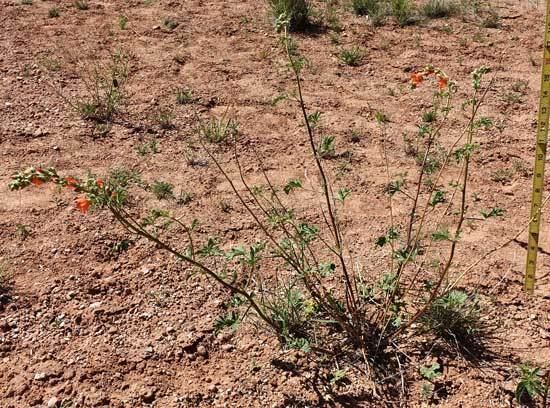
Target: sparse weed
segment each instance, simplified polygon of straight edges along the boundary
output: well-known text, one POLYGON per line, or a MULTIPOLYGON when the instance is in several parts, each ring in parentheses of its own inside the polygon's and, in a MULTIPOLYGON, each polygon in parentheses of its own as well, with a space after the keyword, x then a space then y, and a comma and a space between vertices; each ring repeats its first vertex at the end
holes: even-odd
POLYGON ((404 26, 414 23, 412 6, 410 0, 390 0, 391 13, 395 18, 399 25, 403 27, 404 26))
POLYGON ((193 92, 189 89, 185 89, 181 88, 176 91, 176 102, 181 105, 188 104, 190 104, 194 102, 193 92))
POLYGON ((435 379, 441 376, 442 374, 440 370, 441 368, 440 364, 436 362, 435 362, 428 366, 422 366, 418 369, 422 377, 427 380, 432 382, 435 379))
POLYGON ((164 108, 160 108, 156 113, 154 118, 155 122, 159 125, 161 129, 166 130, 171 130, 176 127, 174 121, 174 115, 171 110, 164 108))
POLYGON ((495 182, 497 182, 503 184, 509 184, 512 180, 515 173, 515 171, 511 168, 499 168, 491 173, 490 175, 490 179, 495 182))
POLYGON ((33 0, 21 0, 21 4, 24 5, 31 5, 33 4, 33 0))
POLYGON ((129 21, 127 16, 123 14, 121 14, 118 18, 119 29, 124 30, 127 28, 128 21, 129 21))
POLYGON ((22 224, 17 224, 16 227, 16 232, 20 239, 23 240, 24 240, 30 236, 32 231, 31 230, 28 225, 22 224))
POLYGON ((520 365, 518 369, 519 379, 515 392, 515 396, 518 403, 533 402, 538 398, 540 398, 543 407, 546 407, 548 402, 550 402, 550 371, 546 371, 546 375, 543 379, 543 374, 540 368, 531 366, 530 364, 525 363, 520 365))
POLYGON ((75 0, 73 4, 79 10, 87 10, 89 9, 89 5, 87 0, 75 0))
POLYGON ((422 6, 422 11, 425 16, 429 18, 444 18, 449 17, 453 15, 458 11, 458 7, 457 3, 453 0, 429 0, 422 6))
POLYGON ((335 152, 335 137, 333 136, 324 136, 321 140, 320 144, 318 148, 318 153, 321 158, 329 158, 334 156, 335 152))
POLYGON ((95 67, 87 77, 82 77, 87 89, 87 96, 75 102, 68 101, 80 114, 83 119, 91 120, 100 123, 110 122, 119 111, 125 99, 125 86, 128 76, 128 60, 124 54, 119 52, 113 55, 109 65, 105 68, 99 67, 95 67))
POLYGON ((124 240, 117 241, 112 245, 110 249, 110 253, 113 255, 119 255, 123 252, 127 251, 132 243, 132 241, 127 239, 122 239, 124 240))
POLYGON ((387 10, 386 2, 382 0, 353 0, 352 3, 353 10, 357 15, 364 16, 368 16, 369 20, 376 26, 381 25, 386 14, 386 8, 387 10))
POLYGON ((475 297, 460 290, 452 290, 447 293, 435 299, 429 307, 424 315, 420 318, 420 322, 425 329, 435 334, 440 338, 445 340, 451 345, 455 346, 459 349, 466 350, 470 347, 476 345, 485 333, 486 329, 480 317, 480 306, 475 297))
POLYGON ((194 196, 193 194, 183 190, 181 190, 176 199, 177 204, 183 206, 188 204, 192 201, 194 196))
POLYGON ((173 18, 167 17, 163 19, 162 24, 164 28, 171 31, 175 30, 179 25, 179 23, 175 20, 173 18))
POLYGON ((240 317, 238 312, 232 310, 232 311, 220 316, 215 320, 214 325, 215 332, 217 333, 227 328, 231 329, 233 331, 237 330, 240 323, 240 317))
POLYGON ((526 95, 529 91, 529 82, 526 80, 521 79, 515 82, 514 83, 511 87, 512 91, 522 95, 526 95))
POLYGON ((345 48, 341 50, 338 56, 341 62, 349 66, 353 66, 355 67, 361 65, 364 55, 359 47, 355 46, 351 48, 345 48))
POLYGON ((151 186, 151 190, 152 192, 158 200, 163 200, 175 197, 174 196, 173 191, 174 185, 168 182, 155 180, 151 186))
POLYGON ((147 155, 148 154, 155 154, 159 152, 159 144, 157 140, 153 139, 149 140, 149 141, 139 144, 136 148, 138 155, 142 156, 142 157, 147 155))
POLYGON ((490 10, 488 14, 482 21, 481 25, 485 28, 491 28, 495 29, 501 27, 500 17, 496 11, 494 10, 490 10))
POLYGON ((223 118, 212 118, 207 122, 200 125, 199 130, 199 135, 204 138, 210 142, 215 143, 220 143, 224 141, 230 137, 235 137, 238 133, 238 122, 232 119, 227 119, 223 118))
POLYGON ((283 25, 287 25, 289 29, 297 31, 302 30, 308 26, 311 13, 311 7, 308 0, 267 0, 269 5, 272 16, 275 24, 278 29, 283 25))
POLYGON ((59 8, 53 7, 48 10, 48 17, 52 18, 56 18, 60 16, 59 8))

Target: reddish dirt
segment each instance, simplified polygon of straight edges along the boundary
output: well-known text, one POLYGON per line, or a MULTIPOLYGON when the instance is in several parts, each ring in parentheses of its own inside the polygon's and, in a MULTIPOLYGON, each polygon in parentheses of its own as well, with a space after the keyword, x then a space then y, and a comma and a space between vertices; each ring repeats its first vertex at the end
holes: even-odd
MULTIPOLYGON (((168 180, 194 196, 188 206, 144 197, 140 206, 163 206, 188 220, 199 217, 203 234, 219 235, 227 242, 249 241, 260 234, 204 152, 189 146, 198 115, 203 118, 228 112, 240 123, 246 176, 253 182, 261 179, 260 162, 277 183, 314 172, 297 106, 287 101, 272 107, 271 100, 293 85, 263 1, 206 1, 90 1, 90 10, 80 11, 66 1, 35 1, 30 5, 4 0, 1 7, 0 56, 0 157, 0 259, 11 280, 0 306, 0 407, 55 406, 94 407, 254 407, 381 406, 512 407, 517 365, 524 360, 542 366, 550 361, 550 225, 543 221, 537 289, 533 298, 522 293, 526 233, 473 270, 467 282, 481 282, 479 289, 488 301, 487 314, 499 327, 489 346, 496 359, 473 365, 460 358, 442 358, 443 376, 430 403, 421 400, 421 380, 414 365, 426 363, 427 355, 411 350, 406 400, 375 399, 367 380, 353 374, 351 383, 335 386, 326 381, 331 368, 298 351, 282 351, 275 339, 247 324, 234 333, 214 334, 213 324, 230 295, 145 242, 134 239, 128 250, 115 257, 108 249, 119 240, 132 238, 103 211, 84 216, 74 209, 72 195, 46 186, 21 192, 8 192, 7 184, 13 172, 30 165, 52 165, 64 174, 105 173, 109 168, 124 167, 139 171, 145 181, 168 180), (64 101, 84 92, 79 74, 119 47, 130 56, 129 96, 123 113, 106 135, 98 135, 93 126, 80 118, 64 101), (171 108, 176 129, 162 130, 152 118, 156 111, 171 108), (200 103, 175 105, 175 88, 191 88, 200 103), (136 150, 140 143, 156 138, 161 151, 141 157, 136 150), (166 16, 180 23, 172 32, 161 25, 166 16), (206 166, 189 166, 184 158, 191 153, 206 166), (117 20, 122 13, 128 17, 127 30, 121 30, 117 20), (61 15, 49 19, 48 10, 56 5, 61 15), (21 223, 31 232, 24 238, 17 231, 21 223), (222 211, 222 201, 230 205, 229 212, 222 211)), ((505 216, 471 224, 465 234, 456 265, 463 266, 520 231, 528 219, 543 30, 543 10, 528 2, 500 1, 496 10, 502 16, 500 29, 483 28, 477 20, 454 17, 401 28, 391 22, 376 29, 341 5, 338 14, 343 27, 341 46, 360 45, 366 56, 360 67, 343 66, 336 56, 339 46, 332 44, 329 31, 295 37, 311 65, 304 72, 304 94, 310 109, 323 111, 323 127, 337 138, 337 153, 351 152, 327 162, 338 186, 347 186, 354 192, 345 213, 348 238, 368 265, 384 266, 372 241, 388 228, 385 167, 380 152, 382 136, 373 116, 380 109, 390 116, 387 135, 392 174, 416 169, 404 152, 402 132, 415 133, 419 115, 430 103, 429 85, 413 91, 408 86, 410 71, 429 63, 442 68, 459 83, 458 101, 468 96, 470 72, 483 64, 492 67, 496 79, 482 112, 498 125, 480 134, 481 148, 475 158, 471 189, 479 194, 476 210, 497 206, 505 209, 505 216), (511 93, 519 80, 527 81, 516 99, 511 93), (505 180, 493 181, 490 175, 507 170, 505 180), (360 140, 350 138, 355 129, 360 140)), ((216 147, 216 154, 232 175, 236 174, 229 148, 216 147)), ((301 201, 295 207, 309 213, 317 211, 315 202, 301 201)))

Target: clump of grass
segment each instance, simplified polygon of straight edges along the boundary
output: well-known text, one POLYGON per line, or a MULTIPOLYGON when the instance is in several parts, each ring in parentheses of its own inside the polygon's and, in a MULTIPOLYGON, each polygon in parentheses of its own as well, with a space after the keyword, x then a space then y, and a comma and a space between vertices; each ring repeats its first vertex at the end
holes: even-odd
POLYGON ((511 182, 515 173, 513 168, 499 168, 490 174, 490 179, 495 182, 497 182, 503 184, 507 184, 511 182))
POLYGON ((350 48, 345 48, 341 50, 338 56, 341 62, 349 66, 357 66, 361 65, 364 55, 360 48, 356 46, 350 48))
POLYGON ((435 19, 449 17, 455 14, 458 10, 458 5, 452 0, 428 0, 422 8, 422 12, 426 17, 435 19))
POLYGON ((175 20, 171 18, 168 17, 163 20, 163 27, 171 31, 178 27, 179 25, 179 23, 175 20))
POLYGON ((59 8, 53 7, 48 10, 48 17, 51 18, 56 18, 60 16, 59 8))
POLYGON ((189 104, 193 102, 194 100, 193 94, 192 90, 188 89, 178 89, 176 92, 176 102, 181 105, 185 104, 189 104))
POLYGON ((125 30, 127 27, 128 21, 129 21, 127 16, 123 14, 119 16, 118 21, 119 27, 121 30, 125 30))
POLYGON ((29 226, 28 226, 24 224, 17 224, 16 227, 16 233, 22 241, 23 240, 24 240, 30 236, 32 232, 29 226))
POLYGON ((326 136, 321 139, 321 140, 320 144, 317 150, 320 157, 325 158, 329 158, 334 156, 335 154, 335 137, 333 136, 326 136))
POLYGON ((480 318, 480 309, 479 302, 472 296, 461 290, 452 290, 447 293, 435 299, 420 319, 420 323, 429 331, 438 337, 459 348, 467 348, 472 345, 477 343, 477 340, 485 333, 485 328, 480 318))
POLYGON ((149 141, 139 144, 136 149, 138 154, 143 157, 150 153, 155 154, 159 152, 159 145, 157 140, 153 139, 149 141))
POLYGON ((33 4, 33 0, 22 0, 21 3, 23 5, 31 5, 33 4))
POLYGON ((405 26, 414 23, 413 14, 413 9, 410 0, 391 0, 390 3, 391 14, 393 15, 400 26, 405 26))
POLYGON ((302 30, 308 26, 311 13, 311 9, 308 0, 267 0, 269 5, 271 14, 277 27, 278 27, 282 24, 287 24, 289 30, 294 31, 302 30))
POLYGON ((490 10, 487 16, 483 19, 482 24, 483 28, 492 28, 497 29, 495 28, 500 28, 501 24, 500 21, 500 17, 496 11, 492 10, 490 10))
POLYGON ((75 0, 74 2, 74 6, 79 10, 87 10, 89 9, 89 5, 87 0, 75 0))
POLYGON ((236 136, 238 132, 238 123, 232 119, 219 118, 213 118, 204 124, 201 124, 199 128, 199 135, 204 138, 210 142, 215 143, 220 143, 224 141, 231 136, 236 136))
POLYGON ((161 129, 166 130, 170 130, 175 128, 176 127, 174 123, 174 115, 171 110, 165 109, 161 109, 156 112, 155 118, 154 118, 156 122, 160 127, 161 129))
POLYGON ((176 199, 177 204, 182 205, 186 205, 190 203, 193 199, 194 195, 191 193, 183 190, 182 189, 176 199))
POLYGON ((376 26, 381 25, 386 14, 387 4, 384 0, 352 0, 352 7, 355 14, 362 16, 368 16, 369 20, 376 26))
POLYGON ((174 185, 168 182, 155 180, 151 186, 151 190, 152 192, 158 200, 162 200, 172 198, 174 197, 173 188, 174 190, 174 185))

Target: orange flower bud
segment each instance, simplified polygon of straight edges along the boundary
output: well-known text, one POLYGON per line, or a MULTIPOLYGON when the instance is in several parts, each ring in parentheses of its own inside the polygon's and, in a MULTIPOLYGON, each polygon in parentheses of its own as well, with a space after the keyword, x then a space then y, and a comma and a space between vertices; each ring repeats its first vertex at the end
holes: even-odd
POLYGON ((85 197, 80 197, 75 200, 75 202, 76 208, 82 213, 87 213, 88 210, 91 204, 90 200, 85 197))
POLYGON ((439 90, 443 90, 443 89, 447 88, 448 84, 448 78, 440 76, 438 80, 438 84, 439 90))
POLYGON ((78 181, 74 178, 70 176, 69 176, 65 178, 67 188, 68 188, 74 191, 77 189, 78 185, 78 181))
POLYGON ((413 73, 411 76, 410 82, 413 87, 415 87, 421 83, 424 79, 424 77, 422 73, 413 73))

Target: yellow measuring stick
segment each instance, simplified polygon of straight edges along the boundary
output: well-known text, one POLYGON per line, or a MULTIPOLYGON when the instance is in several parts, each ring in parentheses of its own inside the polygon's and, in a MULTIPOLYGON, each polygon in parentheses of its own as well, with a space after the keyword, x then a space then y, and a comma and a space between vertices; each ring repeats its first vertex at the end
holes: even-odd
POLYGON ((542 199, 544 184, 544 176, 550 112, 550 0, 546 0, 546 8, 544 46, 542 66, 541 95, 540 93, 538 120, 536 142, 536 151, 534 171, 530 222, 529 227, 528 249, 525 280, 524 287, 528 293, 533 293, 535 285, 540 225, 542 199))

